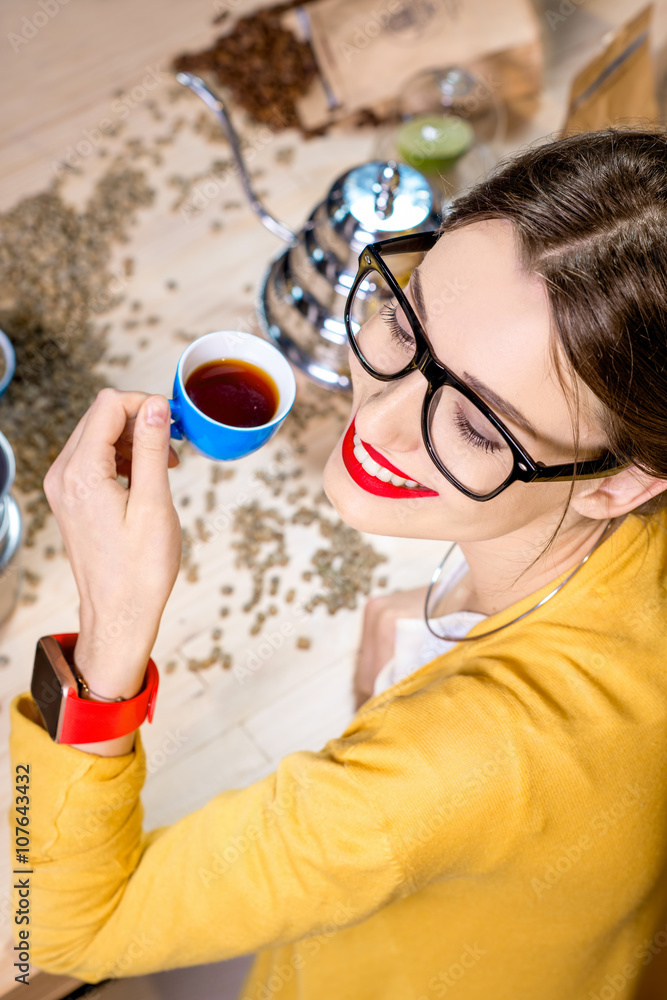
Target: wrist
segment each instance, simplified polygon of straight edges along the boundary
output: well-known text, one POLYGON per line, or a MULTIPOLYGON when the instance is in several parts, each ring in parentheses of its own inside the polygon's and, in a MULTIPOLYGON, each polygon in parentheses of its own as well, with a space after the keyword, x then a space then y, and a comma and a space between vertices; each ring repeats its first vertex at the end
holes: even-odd
POLYGON ((74 665, 89 687, 91 694, 83 696, 92 700, 116 699, 120 697, 127 699, 135 697, 143 686, 151 650, 147 651, 124 647, 102 649, 92 648, 86 637, 79 634, 73 653, 74 665), (103 696, 99 699, 95 699, 95 694, 103 696))

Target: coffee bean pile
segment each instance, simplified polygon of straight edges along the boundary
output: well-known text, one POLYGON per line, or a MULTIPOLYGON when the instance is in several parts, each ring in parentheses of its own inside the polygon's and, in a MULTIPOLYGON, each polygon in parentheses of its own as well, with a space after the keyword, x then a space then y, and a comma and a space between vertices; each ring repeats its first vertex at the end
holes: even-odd
POLYGON ((361 534, 339 519, 331 520, 315 509, 302 507, 291 518, 292 523, 310 524, 317 521, 320 533, 329 543, 327 547, 318 548, 310 558, 315 572, 306 570, 302 577, 309 582, 315 575, 319 577, 320 589, 304 605, 305 610, 312 611, 317 605, 324 605, 331 615, 343 608, 357 609, 357 597, 360 593, 367 596, 371 591, 374 568, 387 560, 386 556, 375 551, 372 545, 364 540, 361 534))
MULTIPOLYGON (((285 543, 285 535, 282 527, 285 522, 284 516, 275 508, 263 508, 256 500, 244 505, 240 505, 234 513, 233 530, 239 537, 232 542, 232 547, 236 552, 235 566, 250 569, 252 577, 252 592, 250 598, 243 607, 243 611, 247 613, 255 607, 264 595, 266 574, 275 567, 287 565, 289 561, 285 543), (268 553, 265 546, 270 546, 268 553)), ((266 614, 260 612, 259 623, 265 620, 266 614)))
POLYGON ((9 440, 17 456, 16 487, 24 493, 37 493, 25 506, 29 516, 24 544, 31 546, 49 511, 42 489, 43 478, 79 420, 107 379, 93 370, 105 353, 107 328, 98 324, 97 318, 120 300, 123 282, 110 270, 113 244, 124 239, 138 209, 151 203, 154 196, 143 172, 116 164, 99 180, 83 213, 64 203, 58 182, 39 194, 24 199, 0 216, 0 288, 3 292, 0 325, 13 342, 17 360, 16 374, 0 401, 0 428, 9 440))
POLYGON ((183 54, 174 59, 173 70, 198 73, 207 72, 228 89, 234 101, 257 122, 267 124, 274 132, 291 127, 300 127, 295 101, 307 92, 318 70, 310 43, 299 40, 281 24, 281 14, 304 0, 296 0, 262 10, 238 20, 231 31, 218 37, 209 49, 195 54, 183 54))

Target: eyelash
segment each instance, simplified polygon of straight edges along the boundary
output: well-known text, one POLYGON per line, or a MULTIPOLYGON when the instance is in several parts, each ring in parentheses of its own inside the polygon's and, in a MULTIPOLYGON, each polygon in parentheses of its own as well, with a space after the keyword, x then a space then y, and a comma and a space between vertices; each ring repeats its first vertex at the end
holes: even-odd
POLYGON ((396 319, 397 313, 397 306, 392 306, 387 303, 381 308, 381 314, 384 314, 384 320, 388 326, 392 334, 401 344, 409 346, 414 345, 414 340, 401 326, 396 319))
MULTIPOLYGON (((483 437, 473 428, 460 410, 456 410, 455 421, 463 438, 476 447, 491 453, 501 450, 502 446, 483 437)), ((409 345, 414 343, 413 339, 401 326, 396 319, 397 313, 397 306, 391 306, 387 302, 380 311, 384 315, 384 319, 390 329, 392 334, 400 343, 409 345)))
POLYGON ((469 423, 461 411, 457 410, 455 417, 455 422, 464 438, 476 447, 481 448, 485 451, 493 453, 501 449, 502 446, 490 441, 479 434, 469 423))

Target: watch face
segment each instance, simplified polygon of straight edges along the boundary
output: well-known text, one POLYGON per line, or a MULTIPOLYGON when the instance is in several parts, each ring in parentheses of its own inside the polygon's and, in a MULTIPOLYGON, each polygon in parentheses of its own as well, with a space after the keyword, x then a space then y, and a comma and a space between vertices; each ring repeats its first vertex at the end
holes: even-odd
POLYGON ((59 645, 52 637, 43 637, 37 644, 31 686, 31 693, 39 709, 48 732, 55 741, 58 737, 58 726, 63 699, 67 694, 68 681, 63 672, 66 662, 59 645))

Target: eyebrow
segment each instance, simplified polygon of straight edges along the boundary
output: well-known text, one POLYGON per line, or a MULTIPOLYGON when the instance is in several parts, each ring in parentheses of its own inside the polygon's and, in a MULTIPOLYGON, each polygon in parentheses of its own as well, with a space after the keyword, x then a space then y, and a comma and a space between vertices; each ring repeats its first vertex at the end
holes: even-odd
MULTIPOLYGON (((500 396, 475 376, 463 370, 462 377, 468 386, 480 395, 488 405, 498 410, 505 416, 509 418, 529 434, 535 438, 540 436, 531 423, 517 408, 500 396)), ((412 273, 412 288, 418 313, 424 327, 427 326, 426 312, 420 274, 417 268, 412 273)))

